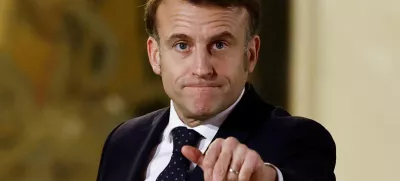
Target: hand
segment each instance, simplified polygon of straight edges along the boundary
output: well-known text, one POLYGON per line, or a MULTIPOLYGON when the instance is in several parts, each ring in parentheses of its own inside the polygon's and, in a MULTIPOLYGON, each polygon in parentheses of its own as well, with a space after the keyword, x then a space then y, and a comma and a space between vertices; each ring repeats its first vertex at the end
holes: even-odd
POLYGON ((189 146, 184 146, 181 151, 184 156, 201 167, 204 173, 204 177, 205 181, 275 181, 277 177, 276 170, 269 166, 265 166, 264 162, 256 151, 249 149, 246 145, 242 144, 236 139, 232 137, 225 139, 216 139, 210 146, 208 150, 204 155, 196 148, 189 146), (240 173, 233 173, 229 171, 230 167, 240 173))

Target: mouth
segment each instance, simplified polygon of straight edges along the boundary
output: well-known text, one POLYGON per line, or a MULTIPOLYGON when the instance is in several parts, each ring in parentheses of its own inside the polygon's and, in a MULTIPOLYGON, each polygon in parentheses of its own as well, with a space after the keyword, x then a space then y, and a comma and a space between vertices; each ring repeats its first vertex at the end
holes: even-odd
POLYGON ((199 89, 208 88, 217 88, 221 87, 221 85, 214 83, 203 83, 199 84, 188 84, 183 87, 190 88, 201 88, 199 89))

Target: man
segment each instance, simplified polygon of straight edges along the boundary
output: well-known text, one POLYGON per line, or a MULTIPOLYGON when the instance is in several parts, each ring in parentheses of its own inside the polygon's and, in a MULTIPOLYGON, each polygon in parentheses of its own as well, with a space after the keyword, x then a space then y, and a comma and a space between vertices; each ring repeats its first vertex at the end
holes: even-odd
POLYGON ((290 116, 285 110, 268 104, 261 100, 247 80, 249 74, 253 71, 257 61, 260 47, 260 39, 256 32, 259 25, 260 4, 258 0, 149 0, 146 7, 146 17, 147 29, 150 35, 147 42, 149 61, 154 72, 161 77, 166 94, 171 98, 171 106, 128 121, 115 128, 109 136, 104 146, 98 176, 98 181, 137 181, 141 180, 152 181, 156 180, 217 181, 227 180, 252 181, 335 181, 334 169, 336 156, 334 141, 326 129, 314 121, 304 118, 290 116))

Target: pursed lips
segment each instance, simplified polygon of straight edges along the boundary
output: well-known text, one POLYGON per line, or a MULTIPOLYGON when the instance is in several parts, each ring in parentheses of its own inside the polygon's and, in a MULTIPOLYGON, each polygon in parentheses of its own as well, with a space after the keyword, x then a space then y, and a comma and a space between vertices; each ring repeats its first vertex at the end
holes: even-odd
POLYGON ((216 88, 221 87, 220 85, 213 83, 204 83, 200 84, 188 84, 183 87, 194 88, 216 88))

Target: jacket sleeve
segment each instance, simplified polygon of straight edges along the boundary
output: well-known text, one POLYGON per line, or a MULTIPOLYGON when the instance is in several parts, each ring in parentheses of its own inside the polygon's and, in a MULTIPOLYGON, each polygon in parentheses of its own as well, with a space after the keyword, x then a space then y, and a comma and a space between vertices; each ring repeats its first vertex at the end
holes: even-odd
POLYGON ((336 147, 333 139, 329 132, 324 127, 318 123, 310 120, 295 126, 290 137, 291 139, 288 150, 296 150, 294 151, 289 151, 288 155, 278 167, 281 172, 282 172, 284 181, 334 181, 336 180, 334 172, 336 161, 336 147))

